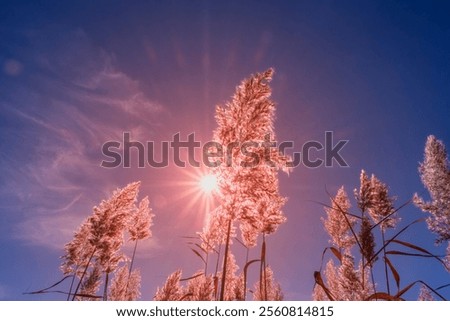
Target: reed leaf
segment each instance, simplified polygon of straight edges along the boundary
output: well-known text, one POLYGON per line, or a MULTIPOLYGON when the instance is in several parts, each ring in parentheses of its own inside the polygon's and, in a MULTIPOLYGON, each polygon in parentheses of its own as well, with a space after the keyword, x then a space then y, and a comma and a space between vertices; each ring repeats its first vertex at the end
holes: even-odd
POLYGON ((381 300, 390 301, 399 301, 399 298, 396 297, 384 292, 378 292, 374 293, 365 299, 365 301, 381 300))
POLYGON ((335 301, 331 292, 327 287, 324 282, 322 278, 321 274, 319 271, 315 271, 314 273, 314 277, 316 284, 320 286, 324 291, 327 296, 331 301, 335 301))
POLYGON ((384 259, 387 264, 389 267, 396 282, 397 288, 398 290, 400 286, 400 276, 398 272, 395 268, 392 263, 386 255, 384 258, 384 259))

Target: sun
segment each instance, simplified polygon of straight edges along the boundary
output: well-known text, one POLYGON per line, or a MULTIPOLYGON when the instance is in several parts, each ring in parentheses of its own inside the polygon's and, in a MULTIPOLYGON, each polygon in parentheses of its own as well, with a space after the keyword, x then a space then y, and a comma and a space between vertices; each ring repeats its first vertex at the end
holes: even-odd
POLYGON ((175 205, 175 203, 184 204, 179 212, 180 217, 186 217, 189 215, 195 215, 195 217, 203 220, 201 224, 205 224, 210 214, 218 205, 218 200, 221 194, 219 185, 220 181, 218 177, 212 174, 208 169, 202 168, 194 168, 187 170, 184 168, 176 168, 176 172, 172 172, 172 179, 163 183, 165 186, 173 188, 173 194, 171 199, 175 205))
POLYGON ((202 176, 199 181, 199 185, 201 190, 205 193, 211 193, 216 190, 217 190, 218 187, 217 180, 216 176, 211 174, 207 174, 207 175, 202 176))

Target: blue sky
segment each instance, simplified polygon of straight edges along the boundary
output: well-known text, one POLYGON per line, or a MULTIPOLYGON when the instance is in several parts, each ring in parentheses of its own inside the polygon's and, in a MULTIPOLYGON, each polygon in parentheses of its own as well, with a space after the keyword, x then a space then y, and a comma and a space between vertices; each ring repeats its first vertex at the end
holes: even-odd
MULTIPOLYGON (((343 184, 350 195, 358 183, 361 169, 374 173, 388 185, 400 204, 417 192, 428 198, 417 172, 426 137, 432 133, 450 147, 449 111, 450 91, 450 36, 449 5, 441 1, 233 1, 224 3, 205 1, 48 1, 44 3, 29 1, 4 1, 0 10, 0 228, 0 300, 29 300, 62 299, 57 296, 29 296, 21 293, 42 288, 61 278, 58 268, 63 245, 70 240, 74 230, 101 200, 108 197, 114 189, 136 180, 142 181, 141 197, 148 195, 155 214, 154 238, 142 246, 138 262, 143 276, 142 299, 150 299, 169 273, 181 267, 188 275, 201 267, 182 237, 201 230, 204 216, 201 201, 193 202, 180 181, 190 180, 191 167, 183 168, 105 169, 100 167, 102 143, 111 140, 120 140, 123 132, 130 132, 133 139, 145 142, 168 140, 179 131, 184 138, 193 131, 201 141, 210 140, 215 127, 214 107, 228 100, 241 80, 273 66, 276 72, 272 82, 273 98, 277 105, 276 133, 279 140, 293 140, 297 150, 308 140, 323 141, 325 131, 333 131, 336 139, 350 140, 341 153, 350 166, 312 169, 298 167, 288 176, 280 174, 280 192, 289 199, 284 209, 288 222, 269 239, 270 263, 289 300, 310 300, 313 283, 313 271, 319 268, 323 248, 329 244, 320 219, 325 213, 319 202, 328 202, 327 190, 333 193, 343 184)), ((403 285, 418 279, 425 279, 435 287, 449 282, 449 276, 441 267, 424 259, 409 258, 396 261, 404 275, 403 285)), ((423 224, 405 234, 404 240, 415 241, 437 253, 444 254, 445 248, 433 246, 433 237, 423 224)), ((424 215, 412 205, 401 211, 404 224, 424 215)))

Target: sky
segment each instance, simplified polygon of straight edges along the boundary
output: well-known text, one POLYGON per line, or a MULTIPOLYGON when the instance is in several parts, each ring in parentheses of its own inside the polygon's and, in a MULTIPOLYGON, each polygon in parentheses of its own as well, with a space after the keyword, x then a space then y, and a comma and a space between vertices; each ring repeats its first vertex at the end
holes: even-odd
MULTIPOLYGON (((201 263, 190 250, 184 237, 201 231, 206 215, 205 196, 195 189, 199 169, 188 167, 139 168, 133 154, 131 168, 102 168, 102 145, 109 141, 122 141, 123 132, 129 132, 134 141, 169 141, 177 132, 184 140, 192 132, 201 143, 210 140, 215 126, 215 107, 228 101, 238 84, 250 75, 274 67, 272 99, 277 105, 275 128, 278 141, 294 141, 294 152, 309 140, 324 142, 325 132, 333 131, 335 140, 349 140, 340 153, 350 166, 307 168, 299 165, 289 176, 280 172, 280 193, 289 199, 283 209, 288 222, 268 238, 268 260, 288 300, 310 300, 314 283, 313 272, 320 268, 323 249, 329 245, 321 220, 325 213, 322 204, 343 185, 351 197, 359 182, 360 170, 374 174, 389 186, 398 206, 410 199, 415 192, 429 199, 417 171, 427 136, 432 134, 450 147, 450 35, 449 4, 443 1, 245 1, 2 1, 0 17, 0 300, 64 300, 60 295, 27 295, 23 293, 41 289, 59 280, 62 275, 59 269, 64 244, 71 240, 74 231, 100 201, 109 197, 114 190, 134 181, 141 181, 140 198, 148 196, 155 216, 152 239, 140 245, 137 262, 142 274, 142 299, 150 300, 169 274, 181 267, 185 277, 201 268, 201 263)), ((402 285, 421 279, 436 287, 449 282, 449 273, 429 259, 414 258, 394 258, 402 277, 402 285)), ((403 239, 423 246, 437 254, 445 254, 445 247, 434 246, 434 237, 423 222, 406 232, 403 239)), ((411 205, 401 210, 401 226, 426 215, 411 205)), ((418 287, 409 294, 412 300, 417 297, 418 287)), ((259 255, 256 248, 250 255, 259 255)))

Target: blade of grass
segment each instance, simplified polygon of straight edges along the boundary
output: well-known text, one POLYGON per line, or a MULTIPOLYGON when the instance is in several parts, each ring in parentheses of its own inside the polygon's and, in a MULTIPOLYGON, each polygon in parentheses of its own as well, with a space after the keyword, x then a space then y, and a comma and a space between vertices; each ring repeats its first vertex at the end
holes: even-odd
POLYGON ((436 255, 423 248, 408 242, 403 241, 399 240, 394 240, 391 242, 397 243, 409 248, 414 249, 418 251, 426 254, 430 257, 432 257, 436 259, 441 263, 445 265, 445 262, 439 258, 440 257, 436 255))
POLYGON ((248 271, 249 266, 252 264, 260 261, 259 259, 255 259, 246 263, 244 267, 244 299, 246 298, 247 279, 248 271))
MULTIPOLYGON (((434 255, 427 254, 413 253, 401 251, 395 250, 389 250, 391 251, 387 251, 386 254, 393 255, 414 256, 417 257, 436 258, 434 255)), ((441 261, 438 257, 437 259, 440 261, 441 261)))
MULTIPOLYGON (((26 294, 33 294, 48 293, 47 291, 59 285, 60 284, 68 278, 72 277, 72 275, 68 275, 64 277, 59 281, 48 287, 41 290, 30 292, 23 293, 26 294)), ((67 292, 66 293, 67 295, 67 292)))
POLYGON ((387 301, 396 301, 400 300, 396 297, 384 292, 378 292, 374 293, 365 299, 365 301, 368 301, 379 300, 379 299, 387 301))
POLYGON ((200 273, 193 275, 193 276, 181 279, 179 280, 182 281, 187 281, 193 279, 194 279, 203 275, 203 273, 204 272, 200 273))
POLYGON ((317 285, 321 286, 327 296, 331 301, 335 301, 331 292, 326 286, 319 271, 315 271, 314 274, 314 278, 317 285))
POLYGON ((398 272, 395 268, 392 263, 386 255, 384 258, 384 259, 387 264, 389 267, 394 278, 396 282, 397 288, 397 290, 399 290, 400 284, 400 276, 398 272))
POLYGON ((381 224, 385 221, 389 219, 391 216, 395 215, 398 211, 406 206, 412 202, 412 200, 410 199, 401 205, 390 214, 386 216, 382 219, 372 226, 372 230, 373 229, 381 224))
MULTIPOLYGON (((44 291, 40 290, 42 291, 28 292, 22 293, 26 295, 29 294, 46 294, 55 293, 68 295, 72 295, 74 294, 69 292, 57 290, 49 291, 44 291)), ((101 296, 85 294, 77 294, 74 296, 78 297, 93 298, 97 299, 101 299, 103 297, 101 296)))
POLYGON ((334 247, 329 247, 331 251, 336 257, 339 261, 341 264, 342 262, 342 254, 334 247))
POLYGON ((196 250, 192 248, 190 248, 203 262, 206 266, 206 261, 202 255, 196 250))
POLYGON ((364 264, 364 268, 368 265, 376 258, 377 258, 380 253, 392 242, 400 235, 409 228, 409 227, 422 221, 424 221, 424 218, 420 218, 410 223, 398 232, 390 239, 375 253, 369 261, 364 264))

